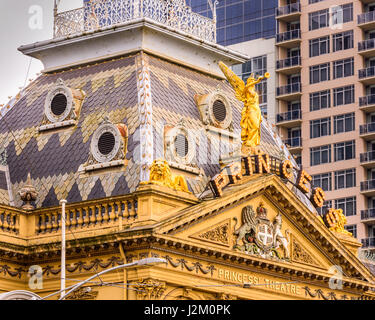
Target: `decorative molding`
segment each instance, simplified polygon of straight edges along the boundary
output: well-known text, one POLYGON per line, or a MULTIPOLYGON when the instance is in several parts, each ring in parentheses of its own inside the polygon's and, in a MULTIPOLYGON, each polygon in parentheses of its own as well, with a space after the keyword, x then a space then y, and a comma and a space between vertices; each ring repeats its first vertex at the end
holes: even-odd
POLYGON ((80 289, 75 291, 65 298, 65 300, 96 300, 97 297, 99 292, 97 291, 92 291, 91 288, 87 287, 83 287, 85 288, 80 288, 80 289))
POLYGON ((238 297, 234 295, 221 292, 216 295, 216 299, 221 300, 237 300, 238 298, 238 297))
MULTIPOLYGON (((109 267, 114 267, 114 266, 123 264, 123 259, 122 259, 118 257, 112 257, 107 260, 108 261, 103 263, 101 259, 96 259, 88 263, 86 262, 81 261, 77 262, 72 265, 68 265, 67 264, 66 269, 69 273, 90 271, 93 269, 95 270, 99 268, 105 269, 109 267)), ((46 265, 48 266, 43 267, 43 275, 47 276, 52 275, 56 275, 60 274, 61 270, 61 267, 56 269, 55 270, 52 266, 46 265)))
POLYGON ((293 235, 292 240, 292 251, 291 260, 294 262, 301 263, 314 266, 320 267, 319 264, 312 256, 308 251, 301 243, 297 241, 297 240, 293 235))
POLYGON ((139 129, 139 138, 140 144, 139 157, 141 166, 140 175, 140 181, 149 181, 149 168, 153 161, 153 150, 154 146, 153 133, 153 115, 152 100, 151 83, 148 56, 142 53, 136 57, 137 86, 138 90, 138 106, 140 126, 139 129))
POLYGON ((209 265, 205 270, 200 262, 198 262, 192 263, 192 266, 189 266, 187 261, 184 259, 177 259, 177 263, 175 263, 171 257, 167 255, 168 256, 161 257, 165 259, 166 259, 169 264, 173 267, 176 268, 181 267, 181 270, 184 270, 184 268, 190 272, 191 272, 195 270, 197 274, 200 272, 205 275, 211 272, 211 276, 213 276, 213 273, 216 269, 213 265, 209 265))
POLYGON ((316 298, 324 300, 375 300, 375 298, 363 295, 357 298, 355 297, 350 297, 346 295, 345 294, 340 296, 340 298, 338 298, 334 292, 329 292, 325 295, 322 289, 316 289, 314 293, 309 287, 305 286, 303 289, 305 290, 305 294, 306 298, 308 296, 312 298, 316 298))
POLYGON ((149 278, 150 279, 141 280, 138 282, 134 284, 133 288, 137 290, 137 299, 140 300, 158 300, 162 296, 166 289, 166 283, 164 282, 160 282, 156 280, 149 278))
POLYGON ((190 236, 190 237, 195 239, 202 240, 229 247, 230 245, 230 234, 231 226, 230 219, 221 222, 213 226, 200 231, 190 236))

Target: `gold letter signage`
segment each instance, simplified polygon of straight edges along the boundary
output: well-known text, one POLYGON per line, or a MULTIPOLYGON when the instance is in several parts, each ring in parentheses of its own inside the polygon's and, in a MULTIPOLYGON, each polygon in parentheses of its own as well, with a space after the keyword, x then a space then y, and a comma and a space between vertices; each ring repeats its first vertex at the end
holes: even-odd
POLYGON ((272 173, 278 175, 282 178, 288 180, 292 183, 305 194, 309 194, 310 200, 315 207, 322 207, 325 199, 325 192, 320 188, 310 188, 312 177, 305 171, 294 168, 292 162, 288 160, 283 161, 267 154, 257 154, 245 157, 243 157, 240 161, 230 164, 223 168, 221 172, 214 177, 210 182, 210 186, 212 191, 216 197, 221 197, 223 194, 223 189, 230 184, 235 184, 240 183, 244 176, 250 176, 254 174, 265 174, 272 173), (297 178, 296 182, 291 181, 296 175, 297 178))

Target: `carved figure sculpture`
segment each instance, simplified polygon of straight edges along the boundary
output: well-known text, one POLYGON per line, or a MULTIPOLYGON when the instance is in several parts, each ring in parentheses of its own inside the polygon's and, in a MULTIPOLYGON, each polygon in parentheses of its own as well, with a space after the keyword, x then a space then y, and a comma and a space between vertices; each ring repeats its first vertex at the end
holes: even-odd
POLYGON ((178 191, 182 191, 190 193, 186 180, 183 176, 173 176, 169 167, 168 162, 162 159, 156 159, 152 164, 150 168, 150 180, 147 182, 141 182, 141 184, 155 184, 168 187, 178 191))
POLYGON ((241 122, 240 124, 242 129, 241 134, 241 139, 243 143, 243 146, 253 148, 260 144, 261 126, 262 118, 259 106, 259 96, 255 89, 255 85, 259 83, 264 79, 270 77, 269 72, 255 80, 253 73, 248 79, 246 84, 227 66, 223 62, 219 62, 219 66, 231 85, 235 91, 235 95, 238 100, 244 102, 244 107, 241 113, 241 122))
POLYGON ((245 244, 252 241, 246 241, 248 240, 244 237, 248 234, 252 234, 252 232, 255 236, 256 230, 256 221, 255 212, 252 206, 247 206, 242 209, 242 223, 243 223, 234 233, 234 235, 238 235, 235 246, 239 246, 239 241, 243 240, 245 244))
POLYGON ((280 246, 283 248, 284 252, 284 258, 289 259, 290 257, 289 247, 290 237, 290 231, 286 229, 286 237, 283 235, 281 230, 282 224, 282 217, 280 213, 278 213, 273 223, 273 245, 275 250, 277 250, 280 246))

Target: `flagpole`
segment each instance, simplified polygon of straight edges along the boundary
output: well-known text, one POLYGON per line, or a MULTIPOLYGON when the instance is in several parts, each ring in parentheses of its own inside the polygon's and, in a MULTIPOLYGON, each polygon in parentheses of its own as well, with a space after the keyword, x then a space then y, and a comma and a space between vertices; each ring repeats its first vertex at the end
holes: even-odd
POLYGON ((66 237, 65 239, 66 231, 66 221, 65 206, 67 202, 66 200, 61 200, 60 203, 62 205, 61 224, 61 275, 61 296, 62 298, 65 294, 65 281, 66 275, 65 276, 66 255, 65 257, 66 249, 66 237))

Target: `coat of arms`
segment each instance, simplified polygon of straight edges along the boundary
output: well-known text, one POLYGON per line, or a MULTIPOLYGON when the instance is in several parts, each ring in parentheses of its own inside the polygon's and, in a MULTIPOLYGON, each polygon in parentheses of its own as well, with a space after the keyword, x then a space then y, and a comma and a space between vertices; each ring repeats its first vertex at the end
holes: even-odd
POLYGON ((255 254, 264 257, 274 257, 286 259, 289 259, 289 237, 290 231, 286 230, 286 236, 283 235, 281 231, 282 223, 282 217, 279 212, 272 223, 267 217, 267 209, 261 203, 255 212, 252 206, 247 206, 242 209, 242 224, 234 233, 237 237, 236 243, 234 248, 249 254, 255 254), (283 258, 277 250, 280 246, 283 250, 283 258), (241 240, 243 244, 241 246, 241 240))

